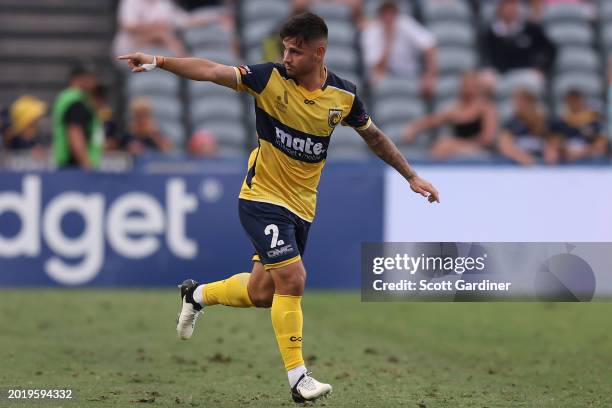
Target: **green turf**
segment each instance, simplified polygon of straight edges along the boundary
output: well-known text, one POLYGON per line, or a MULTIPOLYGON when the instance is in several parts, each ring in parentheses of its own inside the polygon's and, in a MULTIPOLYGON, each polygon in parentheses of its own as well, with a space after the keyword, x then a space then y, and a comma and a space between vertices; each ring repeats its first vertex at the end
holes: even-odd
MULTIPOLYGON (((309 292, 304 299, 305 323, 305 356, 316 377, 334 384, 334 396, 315 406, 346 407, 602 407, 612 407, 612 303, 573 304, 473 303, 360 303, 358 293, 309 292)), ((0 290, 0 406, 25 406, 6 399, 6 388, 71 388, 74 392, 73 403, 30 402, 29 406, 110 407, 155 406, 180 407, 293 407, 267 310, 212 307, 202 317, 193 340, 184 343, 175 337, 174 321, 179 302, 176 293, 167 291, 63 291, 42 290, 12 291, 0 290)))

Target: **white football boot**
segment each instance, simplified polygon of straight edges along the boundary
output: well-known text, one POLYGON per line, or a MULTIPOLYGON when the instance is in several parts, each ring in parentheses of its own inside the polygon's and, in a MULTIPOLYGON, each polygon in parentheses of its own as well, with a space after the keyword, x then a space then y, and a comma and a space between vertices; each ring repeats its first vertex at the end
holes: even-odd
POLYGON ((194 291, 200 284, 192 279, 188 279, 178 286, 180 289, 180 294, 182 302, 182 308, 177 318, 177 326, 176 328, 179 338, 183 340, 187 340, 191 338, 193 333, 198 316, 203 310, 203 306, 194 301, 193 296, 194 291))
POLYGON ((322 397, 328 397, 332 392, 332 386, 329 384, 322 383, 310 376, 310 372, 302 375, 296 384, 291 390, 291 394, 294 402, 298 403, 302 403, 315 400, 322 397))

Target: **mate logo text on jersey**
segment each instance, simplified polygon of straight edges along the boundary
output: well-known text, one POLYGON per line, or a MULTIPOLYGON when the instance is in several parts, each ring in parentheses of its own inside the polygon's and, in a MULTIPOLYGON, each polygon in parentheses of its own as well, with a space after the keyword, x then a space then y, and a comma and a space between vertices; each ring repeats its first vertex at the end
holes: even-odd
POLYGON ((340 122, 342 118, 342 109, 332 108, 330 110, 329 108, 328 119, 328 123, 331 128, 335 128, 340 122))
POLYGON ((291 157, 300 160, 312 162, 317 162, 323 159, 326 151, 325 144, 322 142, 314 142, 310 137, 302 138, 304 137, 295 136, 275 127, 276 138, 275 141, 275 145, 291 157))

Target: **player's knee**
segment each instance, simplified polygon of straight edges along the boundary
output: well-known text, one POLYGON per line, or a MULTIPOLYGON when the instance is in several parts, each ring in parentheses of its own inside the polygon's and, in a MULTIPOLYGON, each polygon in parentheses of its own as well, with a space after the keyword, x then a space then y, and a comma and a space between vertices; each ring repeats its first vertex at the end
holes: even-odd
POLYGON ((274 271, 274 279, 277 293, 280 293, 296 295, 301 295, 304 291, 306 276, 304 269, 295 264, 287 267, 276 269, 274 271))
POLYGON ((296 295, 300 295, 303 293, 305 286, 305 276, 293 276, 286 280, 283 285, 285 289, 284 292, 296 295))
POLYGON ((274 291, 273 290, 259 291, 254 293, 250 294, 251 301, 256 307, 261 308, 270 308, 272 304, 274 291))

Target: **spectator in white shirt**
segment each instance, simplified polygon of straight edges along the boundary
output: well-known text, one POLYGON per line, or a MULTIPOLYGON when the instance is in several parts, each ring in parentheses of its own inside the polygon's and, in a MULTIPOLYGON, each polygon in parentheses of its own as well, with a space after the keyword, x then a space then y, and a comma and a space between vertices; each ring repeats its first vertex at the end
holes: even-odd
POLYGON ((118 11, 118 31, 114 40, 113 49, 115 56, 132 52, 137 49, 145 49, 149 47, 159 47, 167 49, 174 55, 180 57, 187 56, 187 51, 183 43, 176 34, 177 30, 191 27, 204 25, 214 22, 226 23, 227 17, 224 13, 210 13, 204 12, 191 14, 182 9, 171 0, 121 0, 118 11))
POLYGON ((387 75, 411 78, 420 77, 421 89, 424 96, 431 96, 435 88, 437 77, 437 50, 435 38, 429 31, 410 16, 406 15, 400 15, 397 4, 392 1, 385 1, 378 7, 378 19, 365 29, 362 34, 362 48, 366 67, 371 80, 374 84, 387 75), (423 68, 418 64, 422 58, 423 68))

